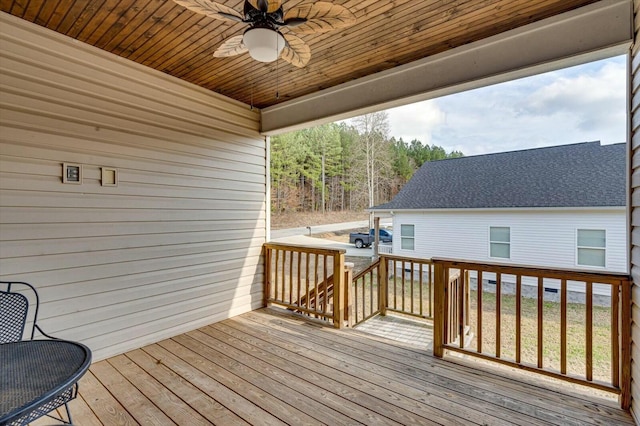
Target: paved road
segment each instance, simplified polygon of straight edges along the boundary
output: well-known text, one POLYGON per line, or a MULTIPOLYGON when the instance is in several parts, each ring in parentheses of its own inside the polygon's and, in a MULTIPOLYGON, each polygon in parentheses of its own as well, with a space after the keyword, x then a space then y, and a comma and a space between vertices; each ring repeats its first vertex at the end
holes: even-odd
MULTIPOLYGON (((361 221, 347 222, 322 225, 315 225, 311 226, 311 233, 314 234, 326 232, 331 232, 348 229, 365 228, 368 226, 368 220, 363 220, 361 221)), ((309 229, 305 227, 301 227, 297 228, 294 228, 275 230, 270 231, 272 240, 290 236, 307 235, 309 234, 309 229)), ((381 219, 381 226, 389 227, 392 223, 391 219, 381 219)))
MULTIPOLYGON (((372 257, 373 253, 373 248, 367 248, 357 249, 351 244, 338 242, 333 240, 317 238, 308 236, 310 230, 302 226, 301 228, 293 228, 271 231, 271 241, 289 244, 330 248, 345 249, 347 256, 372 257)), ((366 228, 368 225, 368 220, 322 225, 316 225, 311 227, 311 233, 315 234, 319 233, 360 228, 366 228)), ((391 219, 381 219, 381 226, 391 226, 391 219)))

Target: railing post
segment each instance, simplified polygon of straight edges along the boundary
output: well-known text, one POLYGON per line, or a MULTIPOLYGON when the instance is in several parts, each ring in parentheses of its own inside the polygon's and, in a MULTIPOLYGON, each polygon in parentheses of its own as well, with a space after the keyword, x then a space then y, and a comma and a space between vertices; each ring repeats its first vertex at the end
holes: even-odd
POLYGON ((380 315, 386 315, 387 307, 388 283, 388 262, 386 256, 379 257, 379 294, 378 298, 380 315))
POLYGON ((373 255, 375 261, 379 258, 379 242, 380 244, 379 237, 380 217, 375 217, 374 220, 374 232, 373 251, 373 255))
POLYGON ((345 299, 344 295, 345 287, 345 276, 344 272, 345 266, 345 257, 344 253, 338 253, 334 255, 333 269, 334 267, 333 276, 333 296, 334 300, 333 313, 333 322, 335 328, 342 328, 345 314, 345 299))
POLYGON ((270 297, 270 292, 271 270, 271 249, 265 246, 264 259, 264 270, 263 303, 263 307, 268 307, 268 301, 270 297))
POLYGON ((631 280, 625 280, 620 283, 621 289, 621 297, 619 298, 620 308, 620 353, 620 396, 619 400, 621 408, 628 411, 631 405, 631 325, 632 319, 631 306, 632 302, 631 285, 631 280))
POLYGON ((354 263, 346 262, 345 261, 344 268, 344 319, 345 323, 348 327, 352 327, 354 323, 353 312, 353 302, 354 298, 353 293, 353 273, 354 263))
POLYGON ((444 310, 445 302, 445 268, 443 264, 437 261, 434 261, 434 276, 435 280, 434 285, 434 301, 433 324, 433 354, 437 357, 442 358, 444 354, 444 324, 445 314, 444 310))

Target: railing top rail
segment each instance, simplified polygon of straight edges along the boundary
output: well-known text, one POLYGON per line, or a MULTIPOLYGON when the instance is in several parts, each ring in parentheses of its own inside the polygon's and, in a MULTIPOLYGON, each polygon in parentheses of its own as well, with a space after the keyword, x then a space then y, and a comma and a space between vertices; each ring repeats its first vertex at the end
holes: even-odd
POLYGON ((268 249, 284 250, 291 251, 324 255, 346 254, 346 249, 327 248, 323 248, 310 246, 289 244, 276 243, 272 242, 264 243, 264 247, 268 249))
POLYGON ((573 281, 582 281, 602 284, 621 285, 630 281, 629 275, 624 273, 592 271, 567 269, 563 268, 546 268, 538 266, 528 265, 508 265, 491 262, 484 262, 455 259, 437 258, 432 258, 432 261, 437 264, 441 264, 447 267, 470 270, 479 270, 504 274, 531 276, 543 276, 546 278, 561 279, 565 279, 573 281))
POLYGON ((356 275, 352 278, 352 282, 354 282, 359 279, 361 278, 371 271, 377 268, 380 263, 380 258, 370 265, 365 269, 361 271, 356 275))
POLYGON ((380 253, 380 258, 384 258, 388 260, 402 261, 426 264, 433 264, 433 263, 432 259, 413 258, 409 257, 405 257, 396 255, 388 254, 384 254, 380 253))

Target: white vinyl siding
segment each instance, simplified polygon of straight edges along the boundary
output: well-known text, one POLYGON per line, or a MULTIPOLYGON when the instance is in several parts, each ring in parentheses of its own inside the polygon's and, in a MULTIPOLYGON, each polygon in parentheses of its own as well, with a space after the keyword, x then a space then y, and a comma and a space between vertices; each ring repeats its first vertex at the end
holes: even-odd
POLYGON ((489 236, 490 252, 489 256, 493 258, 501 258, 510 259, 510 228, 506 227, 489 227, 489 236))
POLYGON ((399 255, 408 255, 424 258, 438 257, 484 261, 498 261, 507 263, 576 269, 591 269, 587 267, 576 267, 576 229, 605 229, 607 233, 607 270, 614 272, 627 272, 627 248, 626 213, 624 207, 619 208, 596 210, 582 209, 568 210, 534 209, 521 211, 511 210, 453 211, 395 212, 393 219, 394 231, 398 231, 402 224, 415 224, 415 250, 411 252, 402 249, 399 241, 394 240, 393 252, 399 255), (510 259, 491 259, 488 241, 488 228, 497 224, 510 229, 510 259))
MULTIPOLYGON (((629 158, 628 163, 631 169, 630 173, 629 198, 631 205, 631 210, 628 222, 631 236, 631 256, 630 260, 632 284, 632 344, 631 351, 632 363, 631 367, 632 385, 632 402, 631 411, 637 424, 640 424, 640 226, 640 114, 640 45, 638 41, 640 24, 640 14, 635 13, 635 22, 636 40, 629 59, 630 71, 628 78, 631 93, 629 95, 630 102, 629 121, 630 126, 629 133, 630 137, 628 154, 629 158)), ((634 11, 640 10, 640 0, 634 0, 634 11)))
POLYGON ((414 225, 408 224, 402 224, 401 227, 401 250, 414 250, 415 246, 415 237, 414 239, 415 232, 414 225))
POLYGON ((578 229, 577 232, 577 265, 582 266, 591 266, 604 268, 606 265, 606 230, 578 229))
POLYGON ((239 103, 2 13, 2 90, 0 104, 0 280, 27 280, 38 288, 42 302, 42 325, 50 334, 87 343, 98 360, 262 306, 263 265, 260 251, 266 238, 266 144, 259 132, 259 112, 239 103), (80 184, 62 184, 62 163, 82 164, 83 178, 80 184), (118 169, 118 186, 101 186, 101 167, 118 169))

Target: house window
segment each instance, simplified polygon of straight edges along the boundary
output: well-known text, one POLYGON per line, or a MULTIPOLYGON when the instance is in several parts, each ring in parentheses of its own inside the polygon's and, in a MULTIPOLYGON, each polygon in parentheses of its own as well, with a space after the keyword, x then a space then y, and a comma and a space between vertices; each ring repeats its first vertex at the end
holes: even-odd
POLYGON ((490 233, 489 237, 490 241, 490 257, 495 258, 503 258, 510 259, 510 227, 490 227, 490 233))
POLYGON ((403 224, 401 227, 401 249, 406 250, 414 250, 415 247, 414 242, 414 225, 407 225, 403 224))
POLYGON ((605 267, 606 259, 606 230, 577 229, 577 264, 583 266, 605 267))

